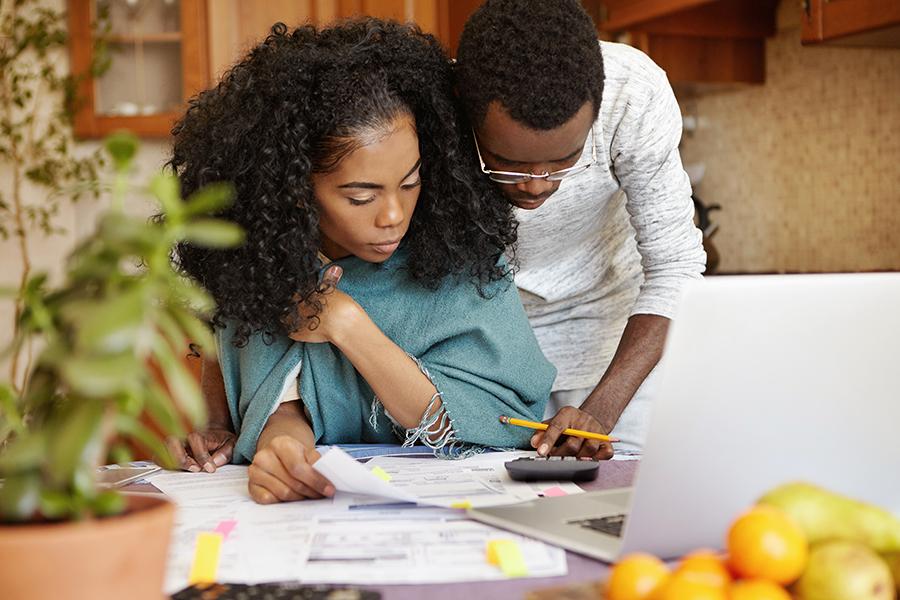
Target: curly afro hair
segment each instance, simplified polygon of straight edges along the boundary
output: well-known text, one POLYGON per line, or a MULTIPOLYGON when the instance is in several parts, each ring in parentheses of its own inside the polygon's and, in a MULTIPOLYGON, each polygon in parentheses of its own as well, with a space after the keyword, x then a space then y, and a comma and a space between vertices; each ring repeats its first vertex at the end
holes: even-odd
POLYGON ((457 56, 457 89, 470 118, 477 126, 482 123, 491 102, 499 101, 513 119, 533 129, 544 130, 556 128, 570 120, 587 101, 592 101, 596 115, 600 107, 604 77, 602 57, 593 21, 577 0, 487 0, 467 21, 461 35, 457 56))
POLYGON ((272 27, 270 35, 226 74, 218 85, 192 99, 184 117, 174 126, 174 152, 168 164, 179 176, 185 196, 212 182, 228 181, 235 187, 235 203, 219 215, 244 227, 247 242, 238 249, 212 250, 185 243, 177 247, 174 259, 182 270, 206 288, 217 301, 216 325, 232 319, 238 324, 234 343, 243 345, 251 333, 291 332, 305 323, 296 309, 298 302, 315 302, 314 292, 319 291, 319 220, 311 176, 334 168, 361 143, 357 138, 389 125, 401 114, 413 115, 422 156, 420 197, 404 241, 409 255, 407 266, 410 278, 431 289, 437 288, 445 277, 455 275, 470 279, 482 295, 486 284, 506 277, 509 270, 497 261, 516 239, 516 224, 509 204, 479 171, 469 124, 454 99, 451 66, 438 41, 414 26, 363 18, 320 30, 308 25, 291 31, 281 22, 272 27))

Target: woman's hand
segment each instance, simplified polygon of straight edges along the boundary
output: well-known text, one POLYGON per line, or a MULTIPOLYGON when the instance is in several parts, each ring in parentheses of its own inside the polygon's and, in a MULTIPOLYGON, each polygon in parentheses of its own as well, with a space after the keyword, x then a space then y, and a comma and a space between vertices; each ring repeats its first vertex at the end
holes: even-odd
POLYGON ((257 503, 266 504, 307 499, 316 499, 333 496, 335 488, 326 478, 313 469, 312 465, 321 456, 315 449, 306 447, 297 439, 289 435, 278 435, 270 440, 263 449, 258 449, 249 470, 249 493, 257 503))
POLYGON ((302 342, 319 343, 329 342, 334 343, 339 336, 350 327, 358 315, 362 312, 362 308, 347 294, 336 288, 342 274, 341 266, 334 265, 329 268, 323 278, 324 291, 313 295, 313 298, 322 304, 322 310, 316 314, 308 302, 298 304, 297 309, 304 320, 302 325, 290 334, 291 339, 302 342))
POLYGON ((229 463, 232 459, 236 438, 236 434, 226 427, 212 426, 204 430, 190 433, 187 437, 187 443, 175 437, 166 438, 166 446, 179 469, 193 472, 205 471, 209 473, 215 472, 216 468, 229 463))

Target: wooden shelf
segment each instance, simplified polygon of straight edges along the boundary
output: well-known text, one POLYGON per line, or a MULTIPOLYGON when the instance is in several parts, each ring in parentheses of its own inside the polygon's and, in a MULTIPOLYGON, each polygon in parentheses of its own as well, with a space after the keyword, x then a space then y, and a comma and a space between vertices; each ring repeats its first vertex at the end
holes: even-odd
POLYGON ((139 42, 148 43, 179 43, 182 39, 181 32, 163 32, 159 33, 136 35, 110 35, 108 39, 110 43, 119 44, 131 44, 139 42))

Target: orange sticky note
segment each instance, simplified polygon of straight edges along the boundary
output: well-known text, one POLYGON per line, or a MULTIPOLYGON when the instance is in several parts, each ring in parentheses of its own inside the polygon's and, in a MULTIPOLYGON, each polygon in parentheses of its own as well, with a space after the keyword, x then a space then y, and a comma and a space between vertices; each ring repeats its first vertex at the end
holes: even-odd
POLYGON ((505 576, 510 577, 520 577, 527 576, 528 571, 520 548, 517 541, 506 539, 488 541, 486 550, 487 562, 499 567, 505 576))
POLYGON ((189 577, 189 584, 204 583, 215 583, 221 546, 223 536, 219 533, 204 532, 197 535, 194 557, 189 577))

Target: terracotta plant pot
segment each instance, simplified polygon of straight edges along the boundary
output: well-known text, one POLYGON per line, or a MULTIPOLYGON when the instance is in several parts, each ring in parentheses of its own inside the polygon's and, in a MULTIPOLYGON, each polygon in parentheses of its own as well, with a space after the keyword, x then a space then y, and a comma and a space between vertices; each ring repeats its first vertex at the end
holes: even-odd
POLYGON ((162 598, 168 546, 173 525, 175 506, 161 497, 129 496, 128 511, 122 516, 76 522, 46 524, 0 525, 0 596, 5 600, 47 600, 57 598, 92 600, 120 599, 135 600, 158 600, 162 598))

